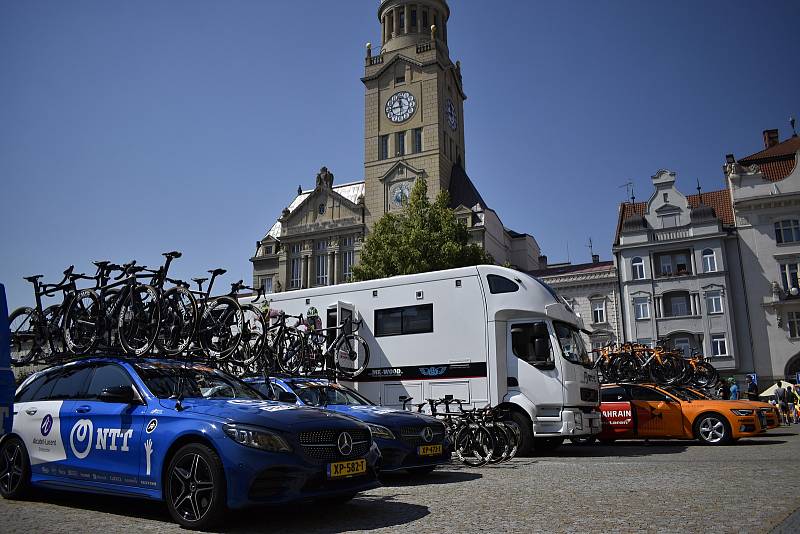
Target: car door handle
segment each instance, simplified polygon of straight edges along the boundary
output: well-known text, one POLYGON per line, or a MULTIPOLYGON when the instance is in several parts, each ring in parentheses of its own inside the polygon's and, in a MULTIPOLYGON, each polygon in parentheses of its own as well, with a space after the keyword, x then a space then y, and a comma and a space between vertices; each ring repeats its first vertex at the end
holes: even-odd
POLYGON ((76 408, 76 410, 77 413, 86 413, 90 411, 91 411, 91 407, 87 405, 83 405, 76 408))
POLYGON ((31 416, 35 415, 37 413, 37 409, 35 408, 30 408, 24 411, 29 415, 31 416))

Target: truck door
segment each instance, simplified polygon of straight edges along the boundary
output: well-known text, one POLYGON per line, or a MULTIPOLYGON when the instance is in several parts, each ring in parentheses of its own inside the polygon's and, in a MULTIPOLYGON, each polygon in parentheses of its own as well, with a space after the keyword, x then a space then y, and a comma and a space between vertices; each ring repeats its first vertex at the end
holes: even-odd
POLYGON ((631 385, 629 389, 632 401, 631 402, 636 412, 638 437, 682 437, 682 412, 680 403, 665 393, 651 387, 631 385))
POLYGON ((537 407, 537 417, 548 416, 560 418, 560 413, 563 402, 563 390, 561 380, 561 370, 555 357, 555 341, 551 327, 545 320, 521 320, 519 321, 509 321, 508 334, 508 353, 507 358, 509 385, 509 395, 516 388, 537 407))

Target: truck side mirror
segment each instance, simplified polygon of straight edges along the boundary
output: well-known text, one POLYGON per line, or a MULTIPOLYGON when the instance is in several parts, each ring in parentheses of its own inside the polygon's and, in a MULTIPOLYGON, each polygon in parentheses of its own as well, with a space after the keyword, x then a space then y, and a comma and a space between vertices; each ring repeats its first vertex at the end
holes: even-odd
POLYGON ((533 332, 532 334, 534 338, 549 338, 549 332, 546 323, 542 322, 534 324, 533 332))
POLYGON ((534 356, 537 361, 546 361, 550 359, 550 343, 549 338, 544 337, 540 337, 534 339, 534 356))

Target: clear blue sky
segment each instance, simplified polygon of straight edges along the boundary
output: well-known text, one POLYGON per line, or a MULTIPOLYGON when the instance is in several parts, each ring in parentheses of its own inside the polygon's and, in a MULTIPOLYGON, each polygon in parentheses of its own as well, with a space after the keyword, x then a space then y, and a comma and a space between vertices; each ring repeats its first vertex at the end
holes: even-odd
MULTIPOLYGON (((230 271, 224 282, 250 278, 253 247, 293 196, 298 184, 311 188, 320 165, 329 166, 339 183, 363 178, 363 43, 379 43, 378 1, 164 1, 0 1, 0 204, 4 221, 0 235, 0 280, 7 285, 10 308, 33 301, 31 289, 21 276, 42 273, 52 280, 70 263, 87 272, 93 258, 158 264, 160 252, 176 248, 185 252, 174 271, 187 278, 221 265, 230 271)), ((533 234, 552 261, 565 260, 568 242, 572 261, 588 261, 587 238, 604 258, 609 258, 619 203, 626 195, 618 186, 631 179, 641 200, 650 195, 649 177, 662 167, 676 171, 681 189, 692 193, 698 178, 707 190, 724 187, 721 165, 727 152, 742 156, 760 150, 762 129, 779 127, 785 139, 790 115, 800 115, 800 1, 561 2, 452 0, 449 33, 451 54, 463 64, 467 169, 487 202, 510 228, 533 234)))

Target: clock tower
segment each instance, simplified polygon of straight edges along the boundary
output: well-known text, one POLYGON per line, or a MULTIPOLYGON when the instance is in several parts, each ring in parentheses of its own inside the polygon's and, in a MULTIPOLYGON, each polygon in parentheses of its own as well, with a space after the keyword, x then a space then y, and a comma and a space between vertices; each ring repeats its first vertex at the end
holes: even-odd
POLYGON ((449 57, 447 27, 450 10, 445 0, 382 0, 378 10, 378 19, 381 25, 381 45, 379 50, 368 44, 363 81, 365 88, 365 221, 370 228, 385 212, 402 208, 416 179, 426 179, 431 200, 440 190, 449 188, 454 167, 464 169, 463 103, 466 98, 463 89, 459 62, 453 63, 449 57))

